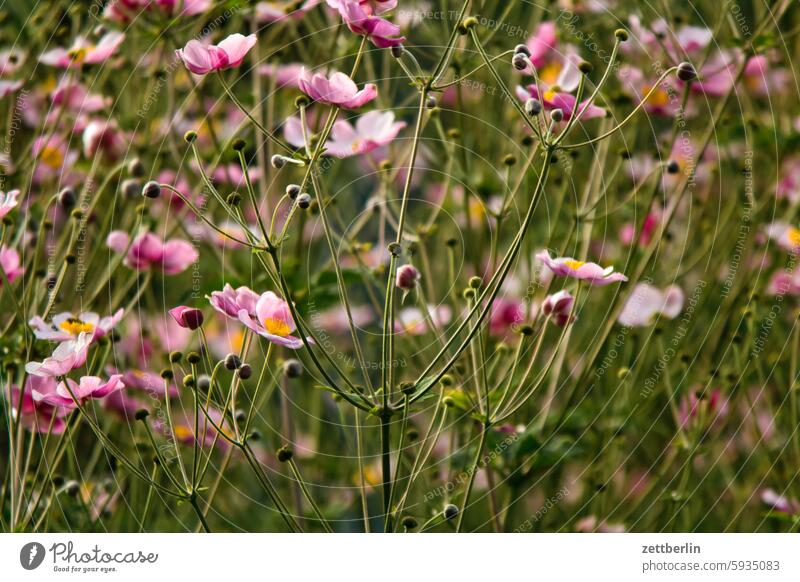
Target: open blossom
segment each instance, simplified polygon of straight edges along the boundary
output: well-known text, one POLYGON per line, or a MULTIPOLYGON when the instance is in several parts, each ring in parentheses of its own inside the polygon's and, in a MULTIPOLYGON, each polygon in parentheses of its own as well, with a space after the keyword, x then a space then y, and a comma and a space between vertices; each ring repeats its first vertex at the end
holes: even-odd
POLYGON ((548 295, 544 300, 542 304, 542 312, 551 318, 558 326, 563 327, 575 320, 577 316, 571 315, 575 297, 566 290, 562 290, 554 294, 548 295))
POLYGON ((682 309, 684 301, 684 293, 680 288, 674 285, 669 287, 663 291, 649 284, 642 283, 637 285, 625 305, 618 319, 622 325, 630 327, 646 326, 651 324, 657 316, 661 315, 669 319, 677 317, 682 309))
POLYGON ((44 64, 61 68, 65 68, 87 64, 96 64, 104 62, 114 54, 119 46, 124 41, 125 35, 119 32, 109 32, 102 37, 96 45, 84 37, 78 37, 70 49, 59 47, 46 52, 39 57, 39 61, 44 64))
POLYGON ((400 33, 400 27, 376 15, 373 10, 368 9, 369 3, 363 3, 356 0, 338 0, 338 9, 344 22, 353 33, 367 37, 376 47, 385 48, 400 45, 407 40, 400 33))
POLYGON ((278 22, 287 18, 300 18, 307 12, 319 4, 323 0, 306 0, 301 3, 296 0, 274 0, 272 1, 262 1, 257 3, 255 7, 255 15, 258 22, 278 22))
POLYGON ((188 242, 180 239, 171 239, 165 243, 151 233, 143 233, 136 237, 131 244, 128 234, 122 231, 112 231, 107 237, 107 245, 113 250, 119 253, 126 253, 124 262, 126 266, 140 270, 155 268, 163 270, 164 274, 171 275, 181 273, 199 258, 197 250, 188 242))
POLYGON ((86 333, 93 341, 105 336, 120 322, 124 314, 124 309, 120 308, 112 316, 101 317, 95 312, 83 312, 76 314, 69 312, 63 312, 53 316, 51 323, 47 323, 39 316, 33 317, 29 322, 35 336, 39 339, 55 341, 66 341, 75 339, 82 333, 86 333))
POLYGON ((16 207, 18 203, 17 198, 20 194, 19 190, 15 189, 8 192, 4 192, 0 191, 0 218, 2 218, 8 214, 12 209, 16 207))
POLYGON ((82 404, 91 399, 99 399, 125 388, 121 374, 114 374, 106 381, 99 377, 93 376, 84 376, 77 382, 69 378, 64 382, 60 382, 54 391, 46 393, 33 389, 32 394, 34 401, 41 402, 55 406, 60 406, 70 409, 82 404))
POLYGON ((245 286, 235 290, 227 283, 222 292, 213 292, 209 300, 213 307, 218 311, 232 318, 237 319, 253 331, 272 342, 293 349, 299 349, 304 345, 302 339, 290 335, 296 328, 288 303, 269 290, 260 296, 245 286))
POLYGON ((190 40, 183 49, 178 49, 176 53, 189 71, 196 74, 203 75, 212 71, 238 67, 246 55, 258 41, 253 33, 247 36, 237 33, 227 37, 217 45, 207 45, 195 39, 190 40))
POLYGON ((339 106, 346 109, 356 109, 377 98, 377 87, 373 84, 368 84, 360 91, 352 79, 343 73, 335 72, 328 77, 320 73, 313 74, 304 67, 298 80, 298 85, 301 91, 317 102, 339 106))
POLYGON ((195 330, 202 326, 203 320, 203 314, 201 310, 184 306, 179 306, 169 310, 169 313, 181 327, 195 330))
MULTIPOLYGON (((36 401, 33 396, 33 390, 42 393, 50 393, 55 392, 57 382, 54 378, 33 376, 28 376, 22 391, 15 385, 11 386, 9 408, 13 419, 19 418, 23 427, 32 432, 58 434, 63 433, 66 427, 66 422, 64 418, 68 413, 68 409, 43 402, 36 401)), ((10 395, 4 391, 4 395, 7 399, 10 395)))
POLYGON ((81 332, 76 339, 63 342, 58 345, 50 357, 46 358, 43 362, 30 362, 26 364, 25 369, 28 373, 36 376, 49 377, 63 376, 73 370, 83 366, 86 361, 89 346, 91 342, 91 336, 85 332, 81 332))
MULTIPOLYGON (((638 244, 641 247, 646 247, 650 242, 661 220, 661 215, 660 211, 651 211, 646 217, 642 226, 641 232, 639 233, 638 244)), ((624 224, 619 233, 620 242, 625 245, 631 245, 635 236, 637 225, 632 222, 624 224)))
POLYGON ((766 229, 767 236, 771 239, 776 241, 781 248, 793 253, 800 251, 800 229, 796 228, 785 222, 777 221, 770 224, 766 229))
MULTIPOLYGON (((326 153, 339 158, 343 158, 368 153, 388 144, 395 139, 398 133, 406 126, 406 122, 396 122, 394 113, 390 112, 371 111, 359 117, 354 126, 346 120, 339 120, 332 127, 330 138, 325 145, 326 153)), ((287 142, 296 147, 306 147, 300 118, 295 116, 287 119, 284 128, 284 136, 287 142)), ((306 135, 312 134, 307 128, 306 135)))
POLYGON ((98 94, 92 94, 80 83, 71 78, 69 75, 64 75, 50 96, 53 105, 62 106, 70 111, 82 113, 90 113, 95 112, 111 104, 111 98, 98 94))
POLYGON ((327 4, 333 9, 340 10, 342 5, 349 1, 353 1, 359 4, 362 10, 369 15, 379 15, 394 9, 397 5, 397 0, 326 0, 327 4))
MULTIPOLYGON (((2 245, 4 246, 0 246, 0 268, 4 272, 7 279, 11 283, 25 272, 21 264, 20 256, 15 249, 2 245)), ((0 277, 0 285, 2 285, 3 281, 0 277)))
POLYGON ((536 255, 556 276, 565 276, 587 281, 591 284, 601 286, 616 282, 628 280, 626 276, 620 273, 614 271, 613 266, 603 267, 595 263, 579 261, 569 257, 555 258, 551 258, 547 251, 542 251, 536 255))
POLYGON ((20 80, 13 81, 5 80, 0 80, 0 99, 12 94, 21 89, 24 83, 20 80))
POLYGON ((150 13, 158 12, 167 17, 184 16, 195 16, 209 10, 213 5, 213 0, 111 0, 106 6, 102 17, 113 21, 127 24, 136 18, 142 11, 146 10, 150 13))
MULTIPOLYGON (((397 315, 394 326, 395 331, 399 333, 404 333, 412 335, 420 335, 425 333, 429 328, 429 321, 425 314, 420 308, 414 307, 409 307, 401 310, 397 315)), ((430 305, 427 306, 429 316, 434 328, 440 329, 451 322, 452 316, 452 312, 449 306, 443 304, 438 306, 430 305)))

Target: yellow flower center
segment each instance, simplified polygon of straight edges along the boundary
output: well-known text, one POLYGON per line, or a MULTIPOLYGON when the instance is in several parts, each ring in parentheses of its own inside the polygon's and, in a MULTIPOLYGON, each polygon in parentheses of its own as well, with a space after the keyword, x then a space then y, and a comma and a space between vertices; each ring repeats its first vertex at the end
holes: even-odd
POLYGON ((548 64, 538 71, 540 80, 549 85, 554 85, 557 81, 562 69, 561 63, 555 61, 548 64))
POLYGON ((83 47, 78 47, 80 48, 75 48, 71 49, 68 53, 69 57, 76 63, 81 63, 85 58, 88 52, 87 48, 83 47))
POLYGON ((95 329, 93 324, 84 322, 77 318, 70 318, 59 324, 61 329, 73 335, 78 335, 82 332, 91 332, 95 329))
POLYGON ((188 426, 184 425, 174 425, 174 433, 175 439, 183 441, 184 440, 189 440, 194 438, 193 432, 188 426))
POLYGON ((267 318, 264 322, 264 327, 268 333, 279 336, 284 337, 290 334, 291 330, 289 326, 284 321, 274 318, 267 318))
POLYGON ((358 153, 359 149, 361 145, 361 140, 355 140, 351 146, 351 149, 353 153, 358 153))
MULTIPOLYGON (((654 106, 661 107, 665 106, 669 104, 669 95, 665 90, 658 88, 645 100, 647 104, 654 106)), ((643 94, 646 95, 654 88, 646 85, 643 88, 643 94)))
POLYGON ((572 270, 576 270, 585 265, 585 262, 581 261, 573 260, 567 260, 563 262, 566 266, 572 270))
POLYGON ((63 163, 64 159, 63 155, 58 147, 50 146, 45 146, 40 153, 41 160, 48 166, 55 169, 60 168, 63 163))
POLYGON ((792 227, 793 228, 789 228, 786 235, 789 242, 792 246, 800 246, 800 229, 792 227))

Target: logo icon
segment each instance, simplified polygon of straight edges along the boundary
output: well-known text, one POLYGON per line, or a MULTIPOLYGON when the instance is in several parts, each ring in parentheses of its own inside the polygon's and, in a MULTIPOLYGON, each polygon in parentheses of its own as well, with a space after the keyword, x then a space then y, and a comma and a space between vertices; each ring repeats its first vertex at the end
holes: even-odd
POLYGON ((23 568, 27 570, 33 570, 40 566, 44 559, 46 554, 44 546, 37 542, 30 542, 23 546, 20 552, 20 562, 23 568))

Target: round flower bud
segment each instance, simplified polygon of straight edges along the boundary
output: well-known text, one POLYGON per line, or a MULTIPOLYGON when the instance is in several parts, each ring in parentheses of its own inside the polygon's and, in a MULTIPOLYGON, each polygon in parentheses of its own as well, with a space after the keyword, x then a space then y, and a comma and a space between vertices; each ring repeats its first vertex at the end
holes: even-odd
POLYGON ((242 363, 241 359, 235 354, 232 353, 227 355, 224 361, 224 366, 229 370, 235 370, 241 367, 242 363))
POLYGON ((307 193, 302 193, 297 196, 297 205, 302 209, 307 209, 310 207, 312 200, 311 196, 307 193))
POLYGON ((161 369, 160 375, 162 379, 168 380, 172 380, 174 376, 173 370, 166 368, 162 370, 161 369))
POLYGON ((444 386, 452 386, 454 383, 454 377, 449 374, 444 374, 440 380, 440 383, 444 386))
POLYGON ((452 504, 447 504, 444 508, 443 514, 446 520, 450 520, 454 519, 459 513, 459 509, 456 505, 452 504))
POLYGON ((625 42, 628 40, 629 36, 628 32, 624 29, 620 28, 615 30, 614 34, 617 39, 621 42, 625 42))
POLYGON ((669 160, 666 165, 666 169, 667 173, 672 174, 676 174, 680 171, 680 167, 677 161, 673 160, 669 160))
POLYGON ((169 361, 172 363, 179 363, 183 358, 183 353, 179 351, 174 351, 169 353, 169 361))
POLYGON ((199 390, 206 393, 210 391, 211 385, 211 378, 206 374, 200 376, 197 380, 197 386, 199 390))
POLYGON ((476 276, 472 276, 469 280, 468 284, 470 288, 476 289, 480 288, 482 281, 481 277, 476 276))
POLYGON ((296 359, 289 359, 284 362, 283 369, 284 374, 288 378, 297 378, 301 376, 303 369, 302 365, 300 361, 296 359))
POLYGON ((196 385, 195 380, 195 378, 193 374, 186 374, 183 378, 182 382, 183 386, 187 388, 191 388, 195 386, 196 385))
POLYGON ((135 420, 142 421, 144 421, 149 415, 150 414, 148 410, 144 408, 141 408, 136 411, 134 416, 135 420))
POLYGON ((525 55, 520 53, 516 53, 512 59, 512 64, 515 69, 519 71, 523 71, 527 68, 530 61, 525 55))
POLYGON ((530 49, 524 44, 519 44, 515 46, 514 51, 517 54, 522 54, 526 56, 526 57, 530 57, 531 55, 530 49))
POLYGON ((74 480, 69 480, 64 486, 64 490, 70 497, 75 497, 79 494, 80 490, 80 486, 78 482, 74 480))
POLYGON ((405 51, 405 47, 401 44, 391 46, 390 51, 392 56, 397 59, 401 58, 405 51))
POLYGON ((153 199, 158 198, 161 192, 161 187, 157 181, 149 181, 143 186, 142 190, 142 194, 144 197, 153 199))
POLYGON ((527 100, 524 107, 527 114, 533 116, 538 115, 542 110, 542 106, 541 102, 536 99, 532 98, 527 100))
POLYGON ((693 65, 688 62, 683 62, 678 65, 677 72, 677 76, 681 81, 688 82, 693 80, 697 78, 697 73, 693 65))
POLYGON ((557 123, 562 121, 564 119, 564 115, 563 111, 559 108, 555 109, 553 109, 550 113, 551 120, 557 123))
POLYGON ((582 61, 578 66, 579 70, 584 74, 588 74, 592 72, 593 68, 593 66, 590 62, 586 61, 582 61))
POLYGON ((128 165, 127 170, 130 175, 136 178, 142 178, 145 173, 145 169, 143 164, 139 158, 134 158, 128 165))
POLYGON ((271 164, 274 168, 279 169, 283 168, 287 164, 286 157, 276 154, 271 157, 271 164))
POLYGON ((404 528, 408 530, 412 530, 418 528, 418 521, 412 516, 404 516, 401 522, 404 528))
POLYGON ((75 205, 76 199, 75 191, 71 188, 67 187, 62 189, 59 193, 58 197, 58 201, 61 207, 66 209, 70 209, 75 205))
POLYGON ((242 151, 246 148, 246 141, 240 138, 236 138, 232 143, 232 149, 237 152, 242 151))
POLYGON ((292 450, 286 445, 277 450, 277 457, 280 462, 287 462, 291 460, 293 456, 292 450))
POLYGON ((226 203, 231 206, 234 207, 238 206, 241 203, 242 197, 238 192, 231 192, 226 198, 226 203))
POLYGON ((138 180, 129 178, 123 181, 120 187, 120 190, 123 196, 127 198, 133 198, 139 194, 142 191, 140 182, 138 180))
POLYGON ((432 109, 436 107, 437 105, 437 101, 435 96, 432 95, 428 95, 426 99, 426 106, 428 109, 432 109))
POLYGON ((188 363, 192 364, 196 364, 200 362, 201 361, 201 357, 199 353, 192 351, 194 352, 190 352, 187 356, 187 359, 188 363))
POLYGON ((235 412, 235 419, 238 423, 242 423, 246 420, 247 416, 245 411, 241 409, 237 409, 235 412))
POLYGON ((184 140, 188 143, 193 143, 197 138, 197 134, 195 131, 192 130, 188 131, 184 134, 184 140))
POLYGON ((252 368, 247 364, 243 364, 238 370, 237 372, 240 378, 244 380, 249 379, 252 375, 252 368))
POLYGON ((474 299, 475 295, 475 290, 471 288, 463 289, 462 296, 464 299, 469 300, 474 299))
POLYGON ((301 192, 301 187, 296 184, 289 184, 286 188, 286 193, 292 200, 296 199, 301 192))
POLYGON ((410 291, 416 287, 417 283, 421 278, 420 272, 412 265, 407 264, 397 268, 396 279, 396 285, 397 287, 406 291, 410 291))

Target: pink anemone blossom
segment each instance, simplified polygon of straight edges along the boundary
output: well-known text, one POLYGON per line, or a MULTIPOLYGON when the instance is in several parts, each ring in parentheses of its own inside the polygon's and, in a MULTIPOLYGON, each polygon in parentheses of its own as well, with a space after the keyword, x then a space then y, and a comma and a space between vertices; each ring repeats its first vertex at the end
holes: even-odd
MULTIPOLYGON (((337 121, 332 127, 330 139, 325 144, 326 153, 338 158, 344 158, 369 153, 390 143, 394 140, 399 132, 406 126, 406 122, 396 122, 394 113, 390 112, 371 111, 359 117, 354 126, 346 120, 337 121)), ((287 142, 296 147, 306 147, 300 118, 295 116, 287 119, 284 128, 284 136, 287 142)), ((305 134, 310 135, 311 131, 307 128, 305 134)))
MULTIPOLYGON (((24 269, 21 265, 21 261, 18 252, 14 249, 4 245, 0 247, 0 268, 5 273, 5 277, 11 283, 24 273, 24 269)), ((0 285, 2 285, 3 281, 0 277, 0 285)))
POLYGON ((105 336, 120 322, 124 314, 124 309, 120 308, 112 316, 101 317, 95 312, 83 312, 76 314, 69 312, 63 312, 53 316, 51 323, 47 323, 39 316, 33 317, 29 322, 36 338, 45 340, 58 341, 67 341, 75 339, 82 333, 87 333, 93 341, 105 336))
POLYGON ((81 332, 76 339, 63 342, 58 345, 52 354, 42 362, 28 362, 25 367, 26 372, 32 375, 44 377, 56 377, 63 376, 75 369, 80 368, 86 361, 89 346, 91 342, 91 336, 85 332, 81 332))
MULTIPOLYGON (((23 427, 32 432, 58 434, 63 433, 66 427, 66 422, 64 418, 68 413, 68 409, 34 400, 33 391, 46 394, 55 392, 57 381, 53 378, 48 378, 33 376, 28 376, 22 391, 15 385, 11 387, 9 406, 12 417, 16 419, 19 415, 20 421, 23 427)), ((9 394, 4 394, 8 398, 9 394)))
MULTIPOLYGON (((563 113, 563 119, 568 121, 571 117, 577 101, 572 94, 551 89, 543 91, 540 100, 538 88, 535 84, 531 84, 526 87, 518 86, 516 90, 518 97, 524 102, 530 99, 538 99, 542 104, 545 110, 550 111, 556 109, 560 109, 563 113)), ((585 120, 606 116, 606 110, 586 100, 579 103, 576 110, 579 115, 580 119, 585 120)))
POLYGON ((227 37, 217 45, 207 45, 197 40, 190 40, 183 49, 178 49, 176 53, 189 71, 199 75, 203 75, 216 70, 222 70, 239 66, 248 52, 253 48, 257 40, 253 33, 247 36, 237 33, 227 37))
POLYGON ((669 287, 663 291, 649 284, 641 283, 635 287, 631 295, 628 299, 618 319, 621 324, 628 327, 635 327, 648 326, 659 316, 663 316, 669 319, 673 319, 679 315, 684 303, 684 293, 680 288, 674 285, 669 287))
POLYGON ((368 84, 360 91, 352 79, 343 73, 335 71, 329 78, 320 73, 313 74, 304 68, 299 76, 298 83, 300 90, 316 102, 334 105, 347 109, 356 109, 375 99, 377 95, 377 87, 373 84, 368 84))
POLYGON ((579 261, 569 257, 555 258, 551 258, 547 251, 542 251, 536 255, 556 276, 564 276, 587 281, 592 285, 604 286, 616 282, 629 280, 623 273, 614 272, 614 266, 604 267, 592 262, 579 261))
POLYGON ((299 349, 304 345, 302 339, 290 335, 296 328, 288 303, 269 290, 260 296, 246 287, 241 287, 235 290, 230 285, 226 284, 222 292, 213 292, 209 300, 213 307, 221 313, 238 320, 251 330, 272 342, 293 349, 299 349))
POLYGON ((171 275, 181 273, 198 259, 199 255, 196 249, 187 241, 180 239, 174 239, 164 242, 152 233, 143 233, 136 237, 131 244, 128 234, 122 231, 112 231, 107 237, 107 245, 113 250, 120 254, 125 253, 124 265, 134 269, 143 270, 154 268, 162 269, 164 274, 171 275))
POLYGON ((201 310, 184 306, 179 306, 169 310, 169 313, 181 327, 195 330, 202 326, 203 320, 203 314, 201 310))
POLYGON ((124 41, 125 35, 119 32, 108 32, 95 44, 83 37, 78 37, 70 49, 59 47, 46 52, 39 57, 39 61, 44 64, 61 68, 65 68, 87 64, 98 64, 104 62, 114 54, 119 46, 124 41))
POLYGON ((12 210, 18 205, 17 197, 21 194, 19 190, 16 189, 5 192, 0 191, 0 218, 2 218, 8 214, 12 210))
POLYGON ((41 402, 55 406, 59 406, 71 409, 83 404, 90 399, 100 399, 124 388, 121 374, 114 374, 106 381, 99 377, 93 376, 84 376, 77 382, 69 378, 64 382, 60 382, 54 392, 43 393, 34 389, 32 393, 34 401, 41 402))
POLYGON ((344 22, 353 33, 367 37, 377 48, 385 48, 400 45, 406 41, 405 37, 401 35, 399 26, 374 14, 374 11, 364 9, 368 4, 353 0, 340 0, 338 8, 344 22))
POLYGON ((576 316, 572 315, 572 310, 575 298, 568 290, 562 290, 547 296, 542 303, 542 312, 547 316, 551 318, 558 326, 563 327, 576 320, 576 316))

